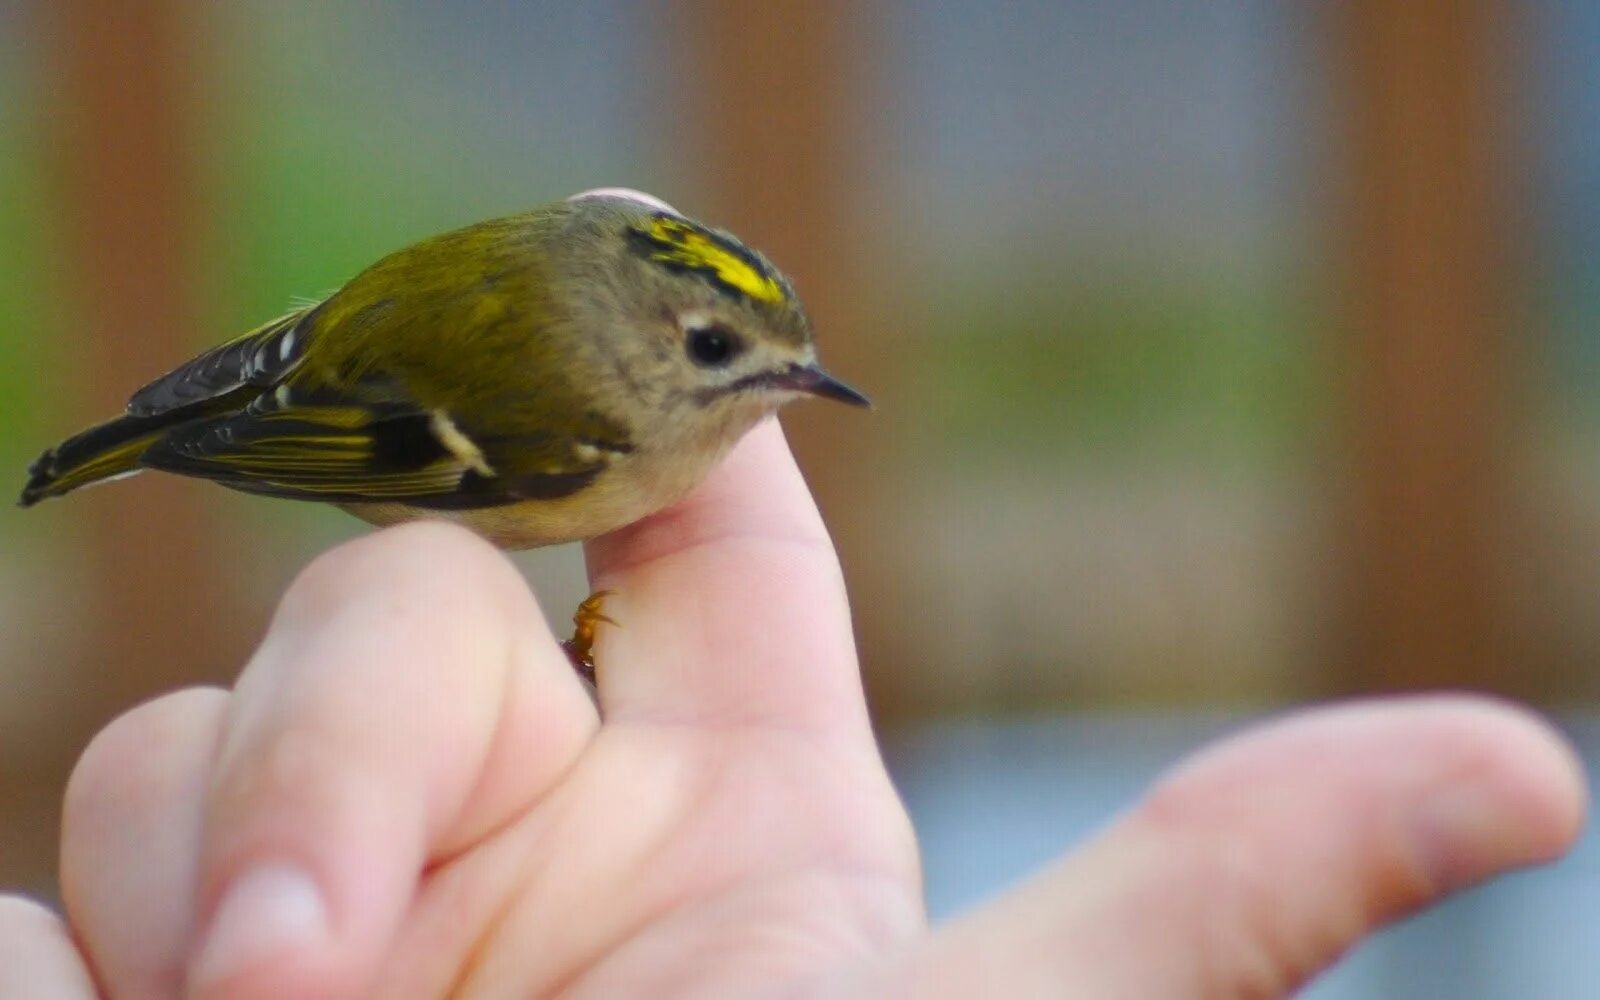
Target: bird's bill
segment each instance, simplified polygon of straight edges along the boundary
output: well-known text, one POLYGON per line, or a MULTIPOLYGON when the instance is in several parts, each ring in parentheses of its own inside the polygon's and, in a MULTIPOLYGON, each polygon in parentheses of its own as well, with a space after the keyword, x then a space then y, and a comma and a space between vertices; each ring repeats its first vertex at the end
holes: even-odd
POLYGON ((784 373, 772 379, 772 384, 778 387, 834 400, 855 406, 869 408, 873 405, 868 397, 815 365, 796 365, 784 373))

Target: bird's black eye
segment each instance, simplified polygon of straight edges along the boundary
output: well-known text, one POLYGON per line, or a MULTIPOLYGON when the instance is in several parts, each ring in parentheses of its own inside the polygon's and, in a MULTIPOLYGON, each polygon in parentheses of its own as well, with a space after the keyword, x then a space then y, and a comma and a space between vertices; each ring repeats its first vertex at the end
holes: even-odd
POLYGON ((725 367, 744 347, 738 336, 723 326, 708 326, 688 330, 686 342, 686 349, 690 357, 696 364, 707 367, 725 367))

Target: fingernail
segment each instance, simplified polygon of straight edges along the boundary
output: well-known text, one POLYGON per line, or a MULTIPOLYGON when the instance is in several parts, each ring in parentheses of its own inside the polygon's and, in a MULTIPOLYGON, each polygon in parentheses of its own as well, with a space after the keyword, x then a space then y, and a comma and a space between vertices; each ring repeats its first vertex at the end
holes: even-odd
POLYGON ((229 886, 214 914, 192 969, 192 980, 198 984, 220 983, 256 965, 325 942, 330 928, 327 908, 317 884, 306 871, 286 864, 269 864, 246 870, 229 886))

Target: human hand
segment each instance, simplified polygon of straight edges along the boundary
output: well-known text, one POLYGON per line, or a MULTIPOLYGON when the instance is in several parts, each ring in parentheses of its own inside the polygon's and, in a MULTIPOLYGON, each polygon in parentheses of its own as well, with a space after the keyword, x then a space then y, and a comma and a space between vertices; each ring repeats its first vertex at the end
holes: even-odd
POLYGON ((588 546, 591 575, 621 626, 600 631, 598 714, 512 566, 465 531, 429 523, 364 536, 316 560, 289 590, 266 638, 232 692, 196 688, 156 699, 115 720, 86 750, 68 788, 61 855, 68 924, 17 898, 0 904, 0 997, 93 997, 92 979, 111 997, 540 996, 1276 996, 1294 987, 1375 926, 1498 871, 1556 856, 1574 839, 1584 809, 1582 779, 1571 753, 1545 725, 1514 709, 1465 698, 1395 700, 1311 712, 1234 738, 1180 768, 1092 842, 993 903, 930 932, 924 921, 912 831, 883 770, 863 705, 843 588, 827 536, 773 423, 755 431, 698 493, 674 509, 588 546))

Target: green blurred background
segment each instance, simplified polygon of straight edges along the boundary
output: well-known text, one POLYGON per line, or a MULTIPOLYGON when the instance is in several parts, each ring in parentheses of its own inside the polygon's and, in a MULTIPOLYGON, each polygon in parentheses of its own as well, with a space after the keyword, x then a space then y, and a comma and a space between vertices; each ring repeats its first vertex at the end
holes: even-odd
MULTIPOLYGON (((387 3, 0 0, 0 458, 17 487, 32 456, 193 352, 334 287, 382 253, 427 234, 599 185, 639 186, 750 239, 790 272, 813 309, 830 366, 877 398, 874 416, 800 407, 784 418, 838 540, 851 581, 872 701, 928 848, 934 909, 948 912, 1015 876, 1017 833, 1045 857, 1128 799, 1151 769, 1243 716, 1330 694, 1445 686, 1501 691, 1560 710, 1581 740, 1600 685, 1600 299, 1594 277, 1600 218, 1600 5, 1570 0, 1283 4, 1271 0, 795 3, 387 3), (1033 806, 985 833, 961 789, 997 783, 1033 806), (1096 803, 1080 815, 1043 810, 1040 796, 1096 803)), ((311 554, 365 529, 339 513, 144 477, 27 511, 0 507, 0 884, 50 893, 55 812, 69 763, 95 728, 139 699, 180 684, 230 679, 263 629, 276 595, 311 554)), ((557 621, 584 593, 580 554, 563 550, 518 556, 557 621)), ((1461 985, 1346 979, 1360 995, 1511 996, 1464 972, 1461 985)), ((1544 969, 1599 952, 1579 921, 1562 921, 1544 969)), ((1397 963, 1460 945, 1450 917, 1397 963)), ((1600 897, 1593 844, 1566 870, 1600 897)), ((1515 905, 1568 913, 1526 888, 1515 905)))

